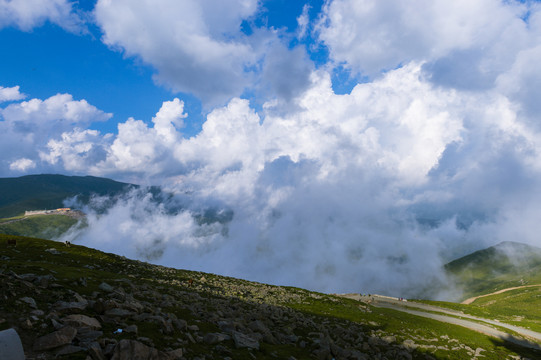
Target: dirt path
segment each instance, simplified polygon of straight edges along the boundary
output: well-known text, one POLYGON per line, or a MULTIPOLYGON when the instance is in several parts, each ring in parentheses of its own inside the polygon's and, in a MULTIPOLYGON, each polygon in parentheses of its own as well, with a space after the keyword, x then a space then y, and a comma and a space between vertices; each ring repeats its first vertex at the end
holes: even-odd
POLYGON ((534 285, 527 285, 503 289, 492 293, 481 295, 464 300, 461 304, 470 304, 479 298, 480 298, 493 295, 501 294, 501 293, 517 289, 532 287, 537 287, 541 286, 541 284, 538 284, 534 285))
POLYGON ((408 313, 414 315, 423 317, 460 326, 494 337, 526 347, 538 350, 541 350, 541 345, 512 335, 508 333, 474 321, 466 320, 469 319, 479 321, 509 329, 519 334, 537 341, 541 341, 541 333, 536 332, 526 329, 492 320, 477 317, 465 314, 461 312, 430 305, 420 303, 401 301, 395 298, 373 295, 369 297, 352 294, 342 296, 369 303, 373 306, 387 308, 408 313), (447 314, 461 317, 467 319, 461 319, 443 314, 447 314), (440 314, 428 313, 427 311, 432 311, 442 313, 440 314), (410 308, 420 309, 424 311, 415 310, 410 308))
POLYGON ((0 225, 3 225, 16 222, 22 221, 27 219, 27 217, 25 217, 21 218, 12 220, 4 221, 5 222, 0 222, 0 225))

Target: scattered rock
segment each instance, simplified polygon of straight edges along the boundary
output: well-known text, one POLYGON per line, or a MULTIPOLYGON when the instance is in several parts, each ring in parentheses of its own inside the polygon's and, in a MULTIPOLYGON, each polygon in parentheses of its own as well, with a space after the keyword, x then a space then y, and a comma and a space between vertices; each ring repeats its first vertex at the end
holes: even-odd
POLYGON ((487 350, 480 348, 476 348, 475 352, 474 357, 479 357, 484 355, 481 355, 481 351, 482 352, 487 350))
POLYGON ((88 348, 88 353, 92 360, 106 360, 105 354, 103 352, 101 348, 98 343, 92 343, 88 348))
POLYGON ((123 330, 128 333, 136 334, 138 333, 138 329, 137 325, 130 325, 128 326, 123 330))
POLYGON ((115 317, 120 317, 125 318, 129 317, 134 314, 134 313, 128 310, 123 309, 119 308, 112 308, 114 309, 107 310, 105 313, 106 316, 115 317))
POLYGON ((40 310, 33 310, 29 313, 32 315, 37 316, 39 317, 44 315, 45 314, 44 311, 40 310))
POLYGON ((121 340, 116 346, 111 360, 160 360, 160 354, 158 350, 152 347, 150 347, 140 342, 133 340, 121 340))
POLYGON ((396 337, 394 336, 386 336, 382 337, 382 340, 389 344, 392 343, 396 342, 396 337))
POLYGON ((178 360, 183 359, 183 349, 179 348, 180 349, 173 350, 166 353, 168 358, 168 360, 178 360))
POLYGON ((92 342, 103 336, 103 332, 86 327, 81 327, 77 329, 77 333, 76 337, 80 342, 89 343, 87 342, 92 342))
POLYGON ((65 317, 60 320, 66 325, 69 325, 77 328, 84 327, 89 328, 93 330, 100 330, 102 326, 98 320, 85 315, 79 314, 73 314, 65 317))
POLYGON ((101 290, 105 292, 110 293, 114 291, 114 288, 110 285, 104 282, 103 282, 97 287, 101 290))
POLYGON ((70 344, 75 337, 77 333, 76 329, 70 326, 66 326, 61 329, 54 332, 41 337, 36 340, 33 347, 34 351, 39 351, 53 349, 65 345, 70 344))
POLYGON ((19 299, 19 300, 27 304, 31 307, 35 309, 37 309, 37 305, 34 299, 30 297, 23 297, 19 299))
POLYGON ((184 331, 188 330, 187 329, 187 323, 185 320, 181 319, 176 319, 176 318, 172 320, 173 325, 179 330, 184 331))
POLYGON ((53 305, 56 311, 60 312, 61 313, 76 313, 84 311, 87 308, 88 304, 87 302, 70 302, 58 301, 53 305))
POLYGON ((418 346, 413 340, 409 339, 402 341, 402 344, 406 349, 411 351, 417 348, 418 346))
POLYGON ((252 349, 259 350, 260 345, 258 341, 247 335, 235 331, 232 334, 233 339, 237 348, 247 348, 252 349))
POLYGON ((86 349, 82 347, 69 344, 63 346, 57 351, 56 352, 56 356, 61 356, 74 354, 79 352, 86 351, 86 349))
POLYGON ((203 336, 203 341, 207 344, 213 345, 221 342, 225 340, 229 340, 231 338, 229 335, 220 333, 208 333, 203 336))
POLYGON ((31 330, 33 327, 33 323, 28 319, 24 319, 20 324, 21 328, 25 329, 26 330, 31 330))

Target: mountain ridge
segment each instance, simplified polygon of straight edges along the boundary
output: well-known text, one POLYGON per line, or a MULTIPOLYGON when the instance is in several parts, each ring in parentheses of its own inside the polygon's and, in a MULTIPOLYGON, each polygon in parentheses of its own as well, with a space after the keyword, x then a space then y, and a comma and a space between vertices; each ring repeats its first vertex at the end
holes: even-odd
POLYGON ((15 216, 23 213, 27 210, 32 210, 53 209, 63 207, 63 201, 68 198, 79 195, 81 202, 87 202, 92 194, 103 195, 117 195, 131 188, 138 188, 138 185, 120 182, 111 179, 91 176, 69 176, 57 174, 37 174, 35 175, 28 175, 20 177, 0 178, 0 218, 15 216))
POLYGON ((493 246, 471 253, 448 263, 444 266, 446 271, 454 281, 457 287, 463 289, 465 299, 475 296, 493 292, 497 290, 533 283, 541 283, 541 248, 527 244, 514 241, 503 241, 493 246))

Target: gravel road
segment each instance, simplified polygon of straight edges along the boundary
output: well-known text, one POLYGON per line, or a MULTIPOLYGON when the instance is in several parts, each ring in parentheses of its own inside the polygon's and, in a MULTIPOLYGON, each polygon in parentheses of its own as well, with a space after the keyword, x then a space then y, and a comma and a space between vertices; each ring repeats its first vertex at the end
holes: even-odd
POLYGON ((512 290, 524 288, 535 287, 540 287, 541 285, 539 284, 535 284, 537 285, 527 285, 515 287, 508 288, 496 291, 496 292, 491 293, 477 296, 464 300, 461 304, 470 304, 472 303, 479 298, 485 297, 498 294, 512 290))
POLYGON ((342 296, 371 304, 372 306, 387 308, 408 313, 414 315, 423 317, 464 327, 484 334, 526 347, 538 350, 541 350, 541 345, 510 334, 500 330, 467 319, 481 321, 490 324, 509 329, 519 334, 537 341, 541 341, 541 333, 515 326, 488 319, 481 318, 465 314, 461 312, 425 304, 398 300, 399 299, 377 295, 363 296, 356 294, 347 294, 342 296), (461 317, 466 319, 461 319, 443 314, 447 314, 461 317), (435 314, 426 311, 438 312, 442 314, 435 314))

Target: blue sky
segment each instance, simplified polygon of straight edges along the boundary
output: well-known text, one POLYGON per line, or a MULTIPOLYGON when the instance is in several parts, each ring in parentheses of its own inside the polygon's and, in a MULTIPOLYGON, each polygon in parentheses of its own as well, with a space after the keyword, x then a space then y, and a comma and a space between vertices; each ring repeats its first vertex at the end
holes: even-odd
MULTIPOLYGON (((116 132, 117 123, 125 121, 129 117, 149 121, 161 103, 175 96, 181 96, 191 117, 184 130, 186 136, 192 136, 200 131, 202 122, 209 109, 202 109, 201 100, 188 92, 180 93, 156 84, 151 78, 156 69, 135 56, 126 56, 123 51, 109 47, 100 40, 103 34, 99 27, 90 22, 85 24, 83 33, 68 32, 49 21, 26 32, 11 25, 0 30, 0 42, 4 48, 12 50, 0 59, 0 83, 5 87, 18 85, 29 97, 46 98, 57 93, 69 92, 77 99, 85 99, 102 110, 114 115, 107 123, 95 123, 90 127, 106 132, 116 132)), ((310 7, 308 14, 312 20, 316 18, 323 4, 322 0, 307 2, 303 0, 272 0, 261 2, 257 16, 246 20, 242 25, 243 32, 252 32, 253 27, 266 27, 285 30, 289 35, 294 34, 297 28, 297 18, 302 12, 306 2, 310 7)), ((88 0, 72 4, 74 11, 85 11, 91 13, 96 1, 88 0)), ((324 49, 309 54, 316 63, 327 61, 324 49)), ((290 41, 296 45, 302 43, 308 50, 314 43, 313 39, 309 37, 300 42, 294 38, 290 41)))
POLYGON ((500 241, 517 239, 537 246, 541 198, 541 6, 538 1, 470 0, 330 0, 326 1, 246 0, 102 0, 93 1, 41 0, 38 7, 28 0, 0 0, 0 176, 10 177, 39 173, 100 176, 146 185, 160 185, 172 192, 185 211, 170 216, 140 197, 126 199, 104 216, 89 216, 90 226, 77 236, 80 243, 144 260, 160 245, 165 255, 153 261, 269 282, 302 286, 325 291, 362 290, 407 296, 406 291, 442 278, 441 265, 447 260, 500 241), (235 213, 229 224, 198 224, 195 215, 209 208, 235 213))

